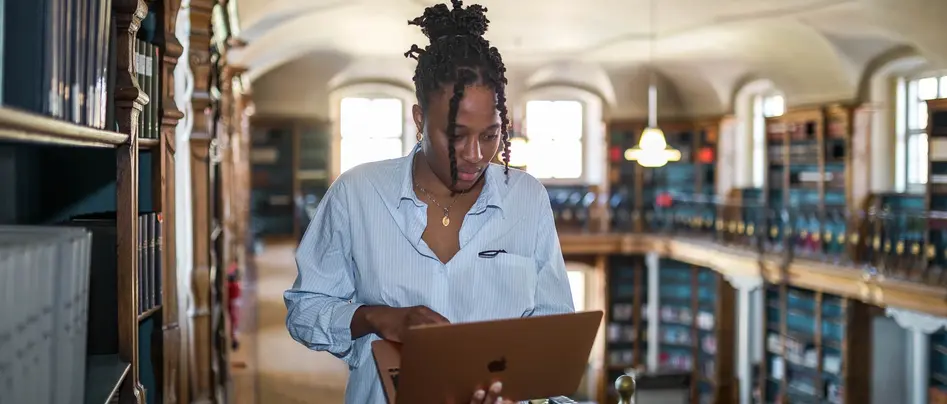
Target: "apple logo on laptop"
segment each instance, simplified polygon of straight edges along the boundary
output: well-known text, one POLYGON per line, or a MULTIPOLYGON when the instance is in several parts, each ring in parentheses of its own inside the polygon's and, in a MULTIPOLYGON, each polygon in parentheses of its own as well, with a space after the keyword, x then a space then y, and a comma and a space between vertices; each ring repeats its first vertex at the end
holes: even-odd
POLYGON ((497 360, 492 361, 487 364, 487 368, 490 373, 494 373, 501 372, 505 371, 506 367, 506 357, 502 357, 497 360))

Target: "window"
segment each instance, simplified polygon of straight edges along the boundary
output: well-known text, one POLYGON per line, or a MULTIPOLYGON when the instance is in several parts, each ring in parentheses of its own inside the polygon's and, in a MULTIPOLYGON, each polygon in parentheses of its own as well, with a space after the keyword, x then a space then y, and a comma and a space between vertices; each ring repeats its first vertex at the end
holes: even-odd
POLYGON ((757 187, 762 187, 765 182, 765 176, 766 170, 765 166, 766 144, 766 118, 780 116, 784 114, 785 110, 785 104, 784 97, 779 94, 760 94, 754 97, 752 109, 753 113, 752 123, 753 147, 753 184, 757 187))
POLYGON ((403 155, 403 138, 404 130, 403 103, 400 99, 392 98, 365 98, 349 97, 342 99, 340 108, 341 138, 340 173, 364 163, 399 157, 403 155))
POLYGON ((580 270, 568 270, 567 274, 570 285, 573 298, 575 311, 584 311, 586 299, 585 300, 586 284, 586 271, 580 270))
POLYGON ((579 179, 583 173, 583 104, 578 101, 528 101, 526 108, 526 134, 528 141, 528 151, 524 157, 527 171, 538 179, 579 179))
POLYGON ((928 141, 926 131, 928 118, 926 100, 947 97, 947 76, 928 76, 907 81, 906 89, 900 110, 905 114, 902 127, 905 145, 904 154, 906 165, 906 183, 909 188, 927 183, 928 177, 928 141))

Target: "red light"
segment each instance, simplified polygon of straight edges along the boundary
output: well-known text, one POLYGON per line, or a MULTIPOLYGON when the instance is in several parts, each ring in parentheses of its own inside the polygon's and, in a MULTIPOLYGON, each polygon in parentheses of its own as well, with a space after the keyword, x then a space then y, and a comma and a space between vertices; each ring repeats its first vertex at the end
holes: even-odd
POLYGON ((623 154, 620 148, 618 147, 612 147, 610 150, 610 158, 613 162, 617 162, 621 160, 623 154))
POLYGON ((708 147, 703 147, 698 153, 698 161, 702 163, 710 163, 714 161, 715 157, 713 148, 708 147))

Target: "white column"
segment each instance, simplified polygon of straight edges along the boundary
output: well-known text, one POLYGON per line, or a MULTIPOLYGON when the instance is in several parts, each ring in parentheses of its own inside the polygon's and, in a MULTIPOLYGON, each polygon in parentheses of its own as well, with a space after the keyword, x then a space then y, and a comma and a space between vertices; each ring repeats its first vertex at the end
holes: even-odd
POLYGON ((928 400, 929 358, 929 335, 947 326, 947 318, 937 317, 922 313, 896 308, 886 308, 886 316, 893 318, 901 327, 911 331, 911 352, 909 356, 911 362, 909 368, 910 375, 909 388, 911 404, 927 404, 928 400))
POLYGON ((739 392, 740 404, 751 404, 753 383, 752 376, 752 359, 750 351, 751 343, 751 328, 752 324, 751 313, 751 293, 762 285, 762 278, 755 276, 726 276, 727 281, 738 291, 738 325, 737 348, 738 357, 737 364, 737 374, 739 381, 739 392))
MULTIPOLYGON (((175 36, 182 46, 183 51, 173 72, 174 80, 174 100, 179 110, 183 112, 183 118, 179 120, 175 132, 175 227, 178 231, 175 236, 175 245, 176 255, 175 259, 178 296, 178 322, 182 335, 188 335, 190 323, 188 302, 193 261, 192 213, 190 151, 189 142, 194 120, 192 102, 194 77, 190 67, 189 51, 190 39, 190 0, 183 0, 177 15, 175 30, 175 36)), ((181 345, 180 362, 183 366, 187 366, 189 354, 186 350, 188 345, 184 339, 181 345)))
POLYGON ((660 300, 659 291, 659 261, 660 255, 656 252, 651 252, 645 255, 645 259, 648 277, 648 308, 647 312, 648 320, 648 325, 647 334, 649 343, 647 344, 648 350, 646 358, 647 369, 650 371, 657 371, 659 363, 659 327, 659 304, 660 300))

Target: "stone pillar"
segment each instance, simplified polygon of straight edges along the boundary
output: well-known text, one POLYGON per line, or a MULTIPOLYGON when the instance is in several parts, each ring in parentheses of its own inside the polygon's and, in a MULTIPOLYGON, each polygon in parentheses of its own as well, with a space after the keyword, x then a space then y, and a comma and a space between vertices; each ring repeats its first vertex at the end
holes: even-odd
POLYGON ((645 261, 648 277, 648 302, 647 315, 648 325, 647 334, 649 343, 647 344, 648 350, 646 356, 647 370, 653 371, 658 369, 659 361, 659 344, 655 343, 659 340, 659 306, 660 302, 659 289, 659 263, 660 255, 656 252, 651 252, 646 254, 645 261))
POLYGON ((738 291, 738 321, 737 350, 738 354, 737 363, 737 376, 740 381, 739 386, 739 404, 750 404, 752 400, 752 391, 754 383, 752 379, 752 360, 750 350, 751 344, 751 329, 752 325, 751 318, 751 293, 762 286, 763 280, 758 276, 726 276, 727 281, 738 291))
POLYGON ((898 325, 911 332, 911 350, 910 354, 911 362, 909 370, 910 376, 910 384, 909 388, 911 404, 928 404, 929 356, 929 335, 947 326, 947 318, 937 317, 904 309, 886 308, 886 315, 896 321, 898 325))

